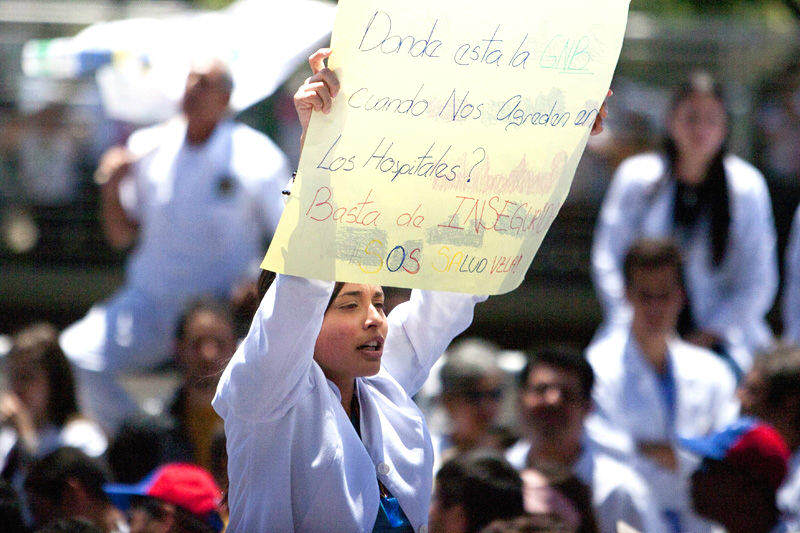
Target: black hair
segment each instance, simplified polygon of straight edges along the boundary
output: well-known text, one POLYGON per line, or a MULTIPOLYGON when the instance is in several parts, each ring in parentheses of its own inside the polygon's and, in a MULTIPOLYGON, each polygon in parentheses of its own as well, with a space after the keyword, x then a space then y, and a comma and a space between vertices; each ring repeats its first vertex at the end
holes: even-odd
POLYGON ((591 393, 595 379, 593 369, 581 352, 571 347, 562 345, 554 345, 528 354, 526 365, 518 376, 518 384, 520 388, 525 388, 531 373, 535 368, 541 365, 547 366, 571 373, 578 377, 580 383, 582 398, 586 401, 591 400, 591 393))
POLYGON ((217 533, 217 530, 208 523, 201 517, 178 505, 166 503, 156 498, 145 496, 134 496, 131 500, 131 508, 140 508, 153 518, 159 520, 163 520, 167 514, 166 505, 172 506, 174 509, 173 515, 174 523, 171 531, 178 533, 217 533))
MULTIPOLYGON (((676 190, 673 202, 673 220, 676 227, 693 228, 703 213, 710 212, 710 227, 713 265, 718 267, 725 258, 729 237, 731 200, 724 165, 724 157, 727 151, 727 138, 712 158, 703 180, 696 186, 687 185, 676 180, 676 190)), ((727 108, 720 85, 706 73, 695 73, 675 91, 670 107, 670 113, 674 112, 681 103, 692 96, 698 94, 712 96, 720 102, 727 113, 727 108)), ((669 174, 674 178, 676 165, 679 154, 675 141, 669 135, 665 138, 664 147, 669 167, 669 174)))
POLYGON ((61 427, 72 417, 79 414, 74 377, 69 363, 58 342, 58 331, 51 324, 39 323, 26 328, 13 335, 11 349, 7 357, 8 360, 21 360, 26 366, 33 365, 41 366, 45 374, 48 383, 49 395, 47 406, 47 420, 56 426, 61 427))
POLYGON ((523 514, 522 481, 518 472, 502 458, 494 453, 479 450, 455 458, 445 463, 436 475, 437 493, 441 506, 446 509, 456 505, 461 505, 466 516, 467 532, 476 532, 494 520, 510 518, 523 514))
POLYGON ((71 518, 67 519, 63 519, 50 523, 43 527, 35 531, 35 533, 102 533, 102 530, 86 519, 80 518, 71 518))
POLYGON ((564 519, 553 513, 547 514, 525 515, 507 520, 496 520, 480 531, 480 533, 572 533, 576 530, 569 526, 564 519))
MULTIPOLYGON (((765 385, 764 404, 761 408, 765 412, 778 412, 782 409, 789 409, 792 416, 792 421, 796 432, 800 432, 800 411, 797 404, 790 403, 786 404, 787 400, 797 402, 800 398, 800 347, 789 345, 778 345, 765 357, 761 361, 759 368, 762 373, 765 385)), ((790 441, 800 437, 796 434, 791 436, 786 436, 790 441)))
POLYGON ((100 501, 110 502, 102 487, 108 482, 109 477, 105 469, 99 461, 90 457, 80 450, 72 447, 62 447, 50 453, 33 463, 25 480, 24 485, 26 492, 42 497, 54 503, 60 503, 68 480, 73 479, 79 481, 90 496, 100 501))
POLYGON ((18 495, 12 486, 6 480, 0 480, 0 522, 3 526, 3 532, 8 533, 26 533, 28 530, 23 519, 22 506, 18 495))
POLYGON ((633 272, 638 269, 653 270, 664 267, 671 267, 675 269, 679 284, 683 287, 682 274, 682 255, 676 242, 672 239, 656 239, 642 238, 636 240, 628 249, 623 260, 623 274, 625 285, 629 286, 632 280, 633 272))
MULTIPOLYGON (((258 295, 259 301, 263 300, 264 296, 275 279, 277 275, 274 271, 262 270, 259 276, 258 285, 258 295)), ((326 309, 329 308, 342 289, 344 282, 336 282, 326 309)))
POLYGON ((233 312, 229 303, 209 295, 203 295, 191 301, 184 309, 176 325, 175 334, 175 338, 179 340, 183 339, 186 333, 188 326, 193 318, 198 314, 206 312, 218 317, 230 325, 233 330, 234 326, 233 312))
POLYGON ((138 483, 154 470, 161 464, 174 461, 179 459, 183 456, 176 449, 174 435, 176 431, 175 423, 172 417, 158 416, 142 413, 137 413, 125 419, 114 437, 110 442, 106 454, 106 459, 114 480, 119 483, 132 484, 138 483))

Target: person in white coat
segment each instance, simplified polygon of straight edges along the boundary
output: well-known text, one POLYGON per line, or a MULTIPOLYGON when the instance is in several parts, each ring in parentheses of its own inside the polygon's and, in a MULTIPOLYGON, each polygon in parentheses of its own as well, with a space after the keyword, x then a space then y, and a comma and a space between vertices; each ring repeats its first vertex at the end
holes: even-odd
POLYGON ((622 266, 623 257, 634 240, 640 237, 674 237, 678 242, 685 258, 683 273, 688 300, 687 312, 682 317, 680 333, 693 343, 715 350, 731 358, 738 372, 746 373, 752 363, 753 352, 767 347, 773 337, 764 317, 773 304, 778 282, 775 229, 768 191, 762 174, 747 162, 726 151, 728 119, 718 87, 706 76, 697 76, 680 89, 668 111, 667 136, 664 153, 646 153, 629 158, 619 166, 604 200, 595 233, 591 256, 592 273, 597 293, 603 307, 606 324, 623 323, 630 319, 630 308, 625 299, 622 266))
POLYGON ((506 452, 506 459, 523 474, 526 510, 535 514, 555 513, 576 526, 578 531, 596 531, 600 533, 615 533, 620 520, 638 531, 653 533, 666 531, 656 505, 644 480, 627 465, 601 450, 586 434, 583 423, 593 407, 591 396, 594 377, 592 368, 580 353, 567 348, 554 347, 541 350, 531 355, 519 378, 519 404, 522 438, 506 452))
POLYGON ((783 342, 800 345, 800 206, 795 212, 785 253, 784 284, 782 299, 783 336, 783 342))
MULTIPOLYGON (((256 531, 359 531, 426 532, 432 487, 433 450, 425 419, 410 397, 421 388, 432 366, 453 338, 472 322, 474 304, 486 297, 412 290, 411 299, 385 316, 382 287, 366 284, 325 282, 278 274, 264 296, 247 335, 223 373, 212 404, 224 421, 228 454, 230 522, 227 529, 232 533, 256 531)), ((335 74, 323 65, 331 50, 322 49, 309 58, 313 73, 294 96, 303 131, 302 144, 313 110, 327 112, 339 88, 335 74)), ((599 120, 593 129, 598 132, 602 127, 599 120)))
POLYGON ((108 242, 118 248, 136 244, 126 266, 126 282, 111 298, 92 307, 85 317, 65 330, 59 342, 75 369, 82 407, 113 433, 124 418, 136 412, 138 407, 117 381, 123 372, 152 368, 168 360, 173 352, 175 327, 186 305, 198 297, 210 295, 227 300, 257 279, 257 268, 267 241, 275 230, 283 208, 280 192, 291 177, 285 156, 265 135, 230 119, 228 106, 233 83, 226 66, 216 60, 196 64, 187 79, 183 100, 183 115, 169 122, 134 132, 125 147, 113 147, 103 157, 95 178, 101 185, 102 208, 101 217, 108 242))
POLYGON ((681 261, 677 245, 669 241, 643 240, 634 243, 626 255, 623 268, 627 298, 633 309, 631 325, 617 328, 587 348, 587 357, 594 370, 596 380, 593 392, 595 411, 587 422, 588 434, 610 453, 628 462, 647 481, 664 519, 672 531, 706 531, 710 527, 691 511, 688 493, 688 479, 695 465, 691 456, 681 454, 676 443, 679 437, 700 437, 716 430, 735 418, 738 408, 734 395, 735 380, 727 365, 710 351, 683 341, 676 335, 675 328, 684 297, 681 282, 681 261))

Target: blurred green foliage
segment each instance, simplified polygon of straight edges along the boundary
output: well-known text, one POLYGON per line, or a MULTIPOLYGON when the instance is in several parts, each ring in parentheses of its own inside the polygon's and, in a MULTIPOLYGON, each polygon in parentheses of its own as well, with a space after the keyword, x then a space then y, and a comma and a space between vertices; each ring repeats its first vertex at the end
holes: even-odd
MULTIPOLYGON (((775 16, 777 11, 783 14, 787 11, 786 0, 631 0, 631 9, 641 11, 656 13, 684 15, 691 15, 705 13, 722 13, 745 16, 775 16)), ((235 0, 192 0, 197 6, 207 9, 218 9, 231 4, 235 0)))
POLYGON ((202 8, 207 9, 219 9, 227 6, 233 3, 235 0, 193 0, 193 3, 202 8))
POLYGON ((690 15, 706 13, 728 14, 746 16, 774 16, 776 12, 787 13, 787 8, 785 0, 631 0, 631 10, 668 14, 685 15, 690 15))

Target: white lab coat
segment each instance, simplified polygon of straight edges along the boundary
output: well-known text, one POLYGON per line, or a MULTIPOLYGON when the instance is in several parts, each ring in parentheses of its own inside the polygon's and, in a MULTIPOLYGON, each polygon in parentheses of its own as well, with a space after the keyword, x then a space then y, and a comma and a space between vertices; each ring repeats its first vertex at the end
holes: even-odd
POLYGON ((279 275, 260 305, 249 332, 223 374, 212 405, 224 420, 228 454, 230 518, 228 532, 305 531, 372 531, 377 515, 379 502, 378 478, 397 499, 415 531, 426 531, 432 483, 433 449, 424 418, 411 398, 425 380, 430 368, 452 339, 472 322, 474 304, 484 298, 469 295, 413 291, 411 301, 398 306, 389 316, 389 328, 380 372, 375 376, 356 379, 360 413, 361 440, 341 404, 339 392, 312 358, 315 344, 334 283, 279 275))
POLYGON ((796 521, 800 521, 800 452, 796 451, 791 456, 788 466, 788 471, 785 479, 776 496, 778 508, 785 516, 793 518, 796 521))
POLYGON ((668 342, 668 355, 672 368, 675 390, 675 413, 673 431, 668 420, 668 411, 655 370, 642 354, 628 328, 616 328, 587 348, 587 357, 594 370, 596 380, 593 392, 595 410, 587 420, 587 430, 590 436, 611 454, 619 456, 635 469, 648 483, 654 497, 664 512, 671 511, 677 514, 685 531, 703 531, 710 527, 691 511, 688 479, 698 463, 697 458, 679 450, 678 457, 679 468, 676 473, 670 472, 636 451, 636 442, 647 441, 674 443, 677 448, 677 437, 699 437, 720 429, 735 419, 739 408, 734 396, 735 380, 729 368, 715 354, 674 337, 668 342))
MULTIPOLYGON (((581 454, 573 467, 574 475, 590 488, 594 513, 600 533, 617 533, 617 521, 622 521, 638 531, 650 533, 659 533, 667 531, 659 515, 657 506, 651 497, 649 489, 637 473, 620 461, 606 453, 602 453, 590 439, 584 437, 581 454)), ((530 450, 530 442, 523 439, 507 450, 506 459, 516 470, 523 471, 527 465, 527 457, 530 450)))
POLYGON ((608 324, 626 323, 630 316, 629 306, 625 300, 622 264, 627 250, 637 238, 676 237, 684 254, 684 274, 687 292, 693 315, 699 328, 719 334, 727 343, 729 350, 741 369, 746 372, 752 364, 752 352, 765 347, 771 342, 772 334, 764 318, 774 302, 778 281, 775 229, 767 187, 761 173, 745 161, 733 155, 725 156, 724 163, 730 194, 731 220, 726 255, 719 267, 713 266, 709 220, 701 220, 696 231, 689 235, 680 235, 673 226, 673 200, 676 183, 666 177, 666 158, 661 154, 649 153, 629 158, 620 165, 603 202, 595 234, 591 258, 593 279, 608 324))
POLYGON ((172 357, 175 326, 185 306, 194 298, 209 294, 226 299, 237 284, 256 276, 266 240, 272 236, 283 209, 282 191, 291 176, 286 157, 270 139, 245 125, 226 120, 217 125, 209 139, 199 146, 186 143, 186 121, 177 119, 135 132, 128 141, 128 148, 137 159, 133 169, 120 185, 120 201, 128 216, 140 225, 137 243, 128 260, 125 285, 107 300, 94 305, 84 318, 68 327, 60 337, 61 347, 74 366, 82 409, 109 430, 115 430, 125 417, 136 411, 136 404, 116 379, 117 373, 151 368, 172 357))
POLYGON ((783 333, 785 341, 796 344, 800 343, 800 207, 795 213, 785 254, 785 280, 782 307, 784 328, 783 333))

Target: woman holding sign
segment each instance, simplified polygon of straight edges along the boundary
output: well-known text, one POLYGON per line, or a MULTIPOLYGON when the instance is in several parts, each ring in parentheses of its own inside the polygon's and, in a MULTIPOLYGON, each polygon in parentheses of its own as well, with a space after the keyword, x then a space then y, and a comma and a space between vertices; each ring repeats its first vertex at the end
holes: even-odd
MULTIPOLYGON (((265 294, 247 335, 222 376, 213 405, 225 421, 229 459, 230 532, 271 531, 426 531, 432 481, 433 449, 424 417, 411 399, 427 378, 430 368, 453 338, 471 324, 474 305, 486 297, 413 290, 410 301, 400 305, 387 317, 384 312, 384 295, 380 285, 329 282, 278 275, 265 294)), ((305 136, 312 110, 328 112, 339 87, 337 77, 323 65, 331 51, 322 49, 309 58, 313 73, 294 97, 305 136)))
POLYGON ((764 318, 773 303, 778 281, 775 230, 767 188, 762 174, 745 161, 727 152, 726 144, 729 128, 729 119, 718 87, 709 76, 699 74, 679 89, 668 111, 667 136, 663 153, 651 153, 634 156, 620 165, 602 206, 592 253, 592 268, 598 295, 605 308, 607 323, 618 323, 625 320, 628 312, 623 298, 622 259, 631 243, 638 237, 676 237, 685 256, 684 275, 689 305, 679 327, 689 340, 732 356, 739 370, 746 372, 751 364, 749 352, 765 347, 771 340, 771 333, 764 318))

